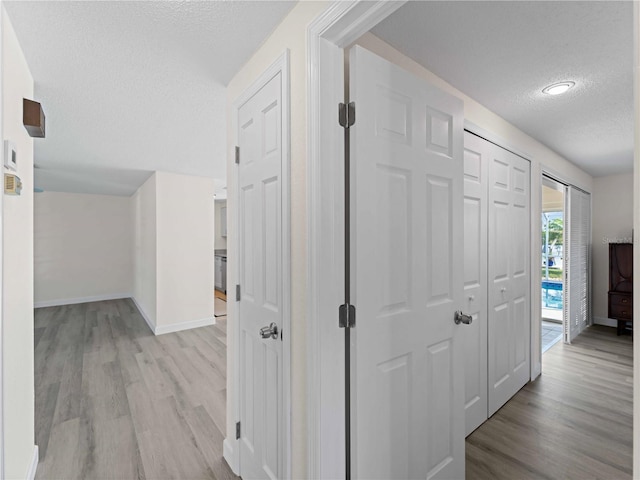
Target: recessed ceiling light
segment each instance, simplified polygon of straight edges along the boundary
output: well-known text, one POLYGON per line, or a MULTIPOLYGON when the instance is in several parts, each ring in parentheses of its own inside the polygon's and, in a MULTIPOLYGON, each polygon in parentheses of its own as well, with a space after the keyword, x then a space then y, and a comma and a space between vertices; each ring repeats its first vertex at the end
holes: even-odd
POLYGON ((568 81, 566 82, 562 82, 551 85, 544 88, 542 92, 549 95, 559 95, 564 93, 570 89, 575 85, 575 82, 568 81))

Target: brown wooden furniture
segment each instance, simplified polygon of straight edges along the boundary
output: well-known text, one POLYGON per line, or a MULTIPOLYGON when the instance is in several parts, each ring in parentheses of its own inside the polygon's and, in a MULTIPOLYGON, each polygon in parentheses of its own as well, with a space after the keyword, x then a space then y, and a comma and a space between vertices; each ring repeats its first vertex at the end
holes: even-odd
POLYGON ((632 331, 633 327, 633 244, 629 243, 611 243, 609 246, 609 281, 608 304, 608 317, 617 320, 617 334, 619 335, 627 331, 632 331))
POLYGON ((45 121, 46 121, 44 112, 40 103, 27 99, 23 99, 23 124, 31 137, 40 138, 45 138, 45 121))

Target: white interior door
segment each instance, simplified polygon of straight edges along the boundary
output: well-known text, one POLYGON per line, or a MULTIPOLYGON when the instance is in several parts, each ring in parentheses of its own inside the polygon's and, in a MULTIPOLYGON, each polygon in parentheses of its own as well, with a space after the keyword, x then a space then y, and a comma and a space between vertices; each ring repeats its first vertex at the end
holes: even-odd
POLYGON ((283 410, 282 391, 282 344, 280 332, 282 327, 282 211, 281 207, 282 157, 281 132, 282 125, 281 72, 238 109, 240 161, 238 169, 239 187, 239 275, 241 290, 239 305, 240 336, 239 341, 241 370, 240 401, 240 474, 245 479, 281 478, 283 470, 283 436, 281 430, 283 410), (278 331, 263 338, 259 329, 273 325, 278 331))
POLYGON ((492 146, 489 170, 489 254, 488 258, 489 286, 488 293, 489 311, 488 334, 488 353, 489 417, 493 414, 521 388, 527 383, 530 376, 530 162, 500 147, 492 146))
POLYGON ((464 132, 464 312, 473 316, 473 322, 461 332, 463 345, 465 384, 465 435, 469 435, 488 418, 487 357, 487 263, 488 169, 492 144, 470 132, 464 132))
POLYGON ((463 308, 463 106, 461 101, 360 47, 354 47, 350 53, 350 95, 356 106, 356 121, 351 131, 352 199, 352 290, 357 311, 356 326, 351 333, 352 381, 352 471, 355 478, 430 478, 464 478, 464 381, 461 333, 468 326, 454 324, 454 312, 463 308))

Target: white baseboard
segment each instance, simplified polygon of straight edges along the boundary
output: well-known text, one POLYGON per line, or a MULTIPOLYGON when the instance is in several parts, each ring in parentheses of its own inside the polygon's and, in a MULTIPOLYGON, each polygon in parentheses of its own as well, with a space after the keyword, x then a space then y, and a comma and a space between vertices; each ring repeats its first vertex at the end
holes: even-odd
POLYGON ((37 468, 39 460, 39 450, 37 445, 34 445, 34 449, 33 453, 32 460, 27 473, 26 480, 35 480, 37 468))
POLYGON ((225 438, 223 444, 223 457, 231 469, 234 474, 239 475, 239 465, 238 458, 233 447, 232 442, 237 446, 238 442, 237 440, 230 441, 225 438))
POLYGON ((131 296, 131 298, 139 312, 153 333, 156 334, 156 327, 155 323, 146 313, 134 296, 131 296))
POLYGON ((183 322, 179 322, 167 325, 157 326, 153 320, 147 314, 133 295, 124 293, 122 294, 115 294, 76 298, 34 302, 34 308, 40 308, 56 306, 78 304, 91 302, 131 298, 140 313, 153 333, 157 335, 176 332, 184 330, 213 325, 215 324, 215 317, 211 317, 183 322))
POLYGON ((206 326, 215 325, 215 317, 207 317, 207 318, 175 323, 166 325, 157 325, 147 314, 133 295, 131 298, 140 313, 153 333, 155 335, 159 335, 206 326))
POLYGON ((34 302, 34 308, 40 308, 76 304, 93 302, 111 300, 123 299, 132 297, 131 293, 119 293, 117 294, 110 294, 93 296, 74 298, 52 300, 40 301, 34 302))
POLYGON ((215 317, 207 317, 207 318, 183 322, 179 322, 171 324, 165 325, 159 325, 155 327, 154 333, 158 335, 196 328, 213 325, 215 324, 215 317))
POLYGON ((617 327, 617 321, 613 319, 602 317, 594 316, 593 318, 594 324, 602 325, 612 327, 617 327))

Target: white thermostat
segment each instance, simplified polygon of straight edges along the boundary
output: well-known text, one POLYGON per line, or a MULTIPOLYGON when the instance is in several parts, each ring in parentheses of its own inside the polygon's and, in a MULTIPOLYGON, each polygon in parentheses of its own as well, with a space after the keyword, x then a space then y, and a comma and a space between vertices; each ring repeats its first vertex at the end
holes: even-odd
POLYGON ((17 170, 17 152, 14 143, 8 140, 4 140, 4 166, 9 169, 15 171, 17 170))

